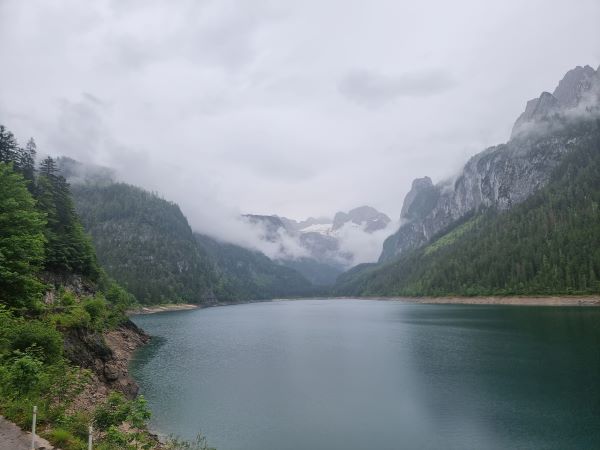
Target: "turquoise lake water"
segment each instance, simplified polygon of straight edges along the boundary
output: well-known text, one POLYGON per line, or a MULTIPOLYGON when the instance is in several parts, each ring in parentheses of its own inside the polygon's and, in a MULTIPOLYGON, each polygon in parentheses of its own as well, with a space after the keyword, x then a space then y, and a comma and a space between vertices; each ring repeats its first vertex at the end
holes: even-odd
POLYGON ((367 300, 305 300, 258 303, 133 317, 135 322, 156 338, 138 353, 131 369, 153 411, 152 427, 160 432, 192 438, 200 431, 217 450, 397 449, 600 449, 600 308, 499 306, 429 305, 367 300))

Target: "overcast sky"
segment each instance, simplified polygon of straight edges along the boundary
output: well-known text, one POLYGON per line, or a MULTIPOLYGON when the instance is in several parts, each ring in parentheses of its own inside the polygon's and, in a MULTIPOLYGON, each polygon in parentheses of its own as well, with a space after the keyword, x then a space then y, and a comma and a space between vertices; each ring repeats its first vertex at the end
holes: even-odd
POLYGON ((396 218, 413 178, 428 175, 436 181, 454 174, 473 153, 506 140, 513 123, 529 99, 553 88, 566 71, 577 65, 600 65, 600 0, 405 1, 305 0, 290 1, 232 0, 0 0, 0 120, 22 140, 34 135, 41 151, 115 167, 124 180, 161 193, 167 199, 178 201, 196 229, 217 233, 222 226, 216 218, 241 212, 280 214, 294 218, 327 215, 367 203, 396 218))

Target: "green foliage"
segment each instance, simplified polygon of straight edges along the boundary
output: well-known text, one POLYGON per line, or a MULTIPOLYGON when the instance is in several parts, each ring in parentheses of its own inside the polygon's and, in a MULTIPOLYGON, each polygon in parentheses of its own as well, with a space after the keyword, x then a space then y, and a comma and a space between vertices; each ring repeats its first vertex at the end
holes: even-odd
POLYGON ((176 204, 164 200, 146 191, 124 184, 107 185, 73 185, 73 192, 78 212, 95 245, 99 262, 109 275, 130 292, 142 303, 170 303, 184 302, 199 303, 211 300, 213 296, 211 287, 216 274, 207 256, 197 245, 187 221, 176 204))
POLYGON ((97 407, 94 416, 94 423, 98 429, 105 431, 112 427, 117 427, 126 421, 136 428, 141 428, 145 427, 147 422, 150 418, 150 412, 148 408, 147 403, 143 396, 139 396, 135 399, 130 401, 126 400, 123 395, 117 392, 112 392, 105 403, 97 407))
MULTIPOLYGON (((37 177, 34 164, 36 147, 32 139, 24 149, 20 148, 12 134, 0 125, 0 414, 26 428, 30 426, 32 406, 38 406, 38 429, 64 450, 85 450, 88 426, 94 414, 82 412, 68 413, 69 406, 89 382, 90 372, 70 364, 63 355, 63 333, 71 328, 83 328, 85 332, 99 332, 123 322, 125 309, 136 302, 134 297, 102 273, 96 265, 95 252, 76 215, 68 184, 56 171, 54 161, 49 157, 43 162, 37 177), (40 302, 44 288, 49 290, 45 303, 40 302), (37 277, 51 281, 52 286, 44 286, 37 277), (101 287, 106 293, 105 297, 96 287, 101 287)), ((125 419, 137 429, 126 433, 127 448, 147 448, 149 440, 144 426, 150 415, 145 400, 141 399, 123 403, 125 419)), ((116 449, 111 443, 105 448, 116 449)))
POLYGON ((66 272, 80 274, 92 279, 97 279, 99 272, 96 262, 94 250, 89 239, 86 235, 76 213, 68 184, 64 178, 57 173, 54 162, 50 157, 42 162, 36 186, 36 197, 38 201, 38 208, 46 214, 48 224, 44 231, 47 242, 46 247, 46 258, 45 265, 46 269, 55 272, 66 272))
POLYGON ((51 431, 47 436, 51 443, 57 446, 59 446, 64 450, 68 450, 79 444, 83 443, 75 437, 70 431, 60 428, 56 428, 51 431))
POLYGON ((462 236, 466 233, 474 228, 482 218, 481 214, 480 216, 475 217, 468 220, 465 223, 459 224, 453 228, 450 232, 444 234, 439 238, 435 240, 424 249, 424 255, 428 255, 442 248, 452 244, 458 240, 462 236))
POLYGON ((42 322, 35 320, 26 321, 22 319, 15 319, 5 312, 0 318, 2 328, 0 328, 0 355, 3 351, 8 352, 19 351, 24 352, 32 349, 36 349, 45 361, 51 361, 59 359, 62 354, 63 342, 61 334, 53 328, 42 322))
POLYGON ((3 396, 11 398, 16 398, 29 395, 39 391, 44 380, 43 362, 34 354, 29 352, 22 352, 17 350, 7 357, 0 369, 0 379, 2 382, 2 392, 3 396))
POLYGON ((463 225, 459 224, 428 246, 408 253, 390 263, 357 271, 351 276, 345 277, 337 288, 339 294, 415 296, 426 295, 505 295, 598 294, 600 290, 600 122, 580 122, 567 129, 574 136, 569 141, 570 149, 546 186, 522 203, 502 213, 493 209, 478 212, 476 217, 463 225))
POLYGON ((36 210, 35 201, 27 189, 26 183, 22 176, 14 172, 10 165, 0 162, 0 301, 12 306, 21 307, 30 307, 40 296, 42 285, 35 276, 44 262, 44 237, 43 233, 45 223, 42 215, 36 210))

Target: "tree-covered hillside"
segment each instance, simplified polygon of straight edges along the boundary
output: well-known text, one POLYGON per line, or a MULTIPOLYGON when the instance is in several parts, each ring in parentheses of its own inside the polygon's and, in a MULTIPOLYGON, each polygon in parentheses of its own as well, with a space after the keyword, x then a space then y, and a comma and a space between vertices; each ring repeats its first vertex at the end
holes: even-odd
POLYGON ((217 301, 232 302, 280 297, 294 297, 311 294, 312 284, 296 271, 282 266, 260 253, 193 233, 185 217, 178 206, 142 189, 127 184, 106 182, 98 183, 74 184, 72 188, 78 212, 82 219, 85 229, 91 234, 97 253, 99 262, 106 272, 135 295, 140 302, 146 304, 173 302, 212 303, 217 301))
POLYGON ((12 134, 0 125, 0 414, 26 428, 30 427, 33 405, 37 406, 37 433, 64 450, 82 450, 87 448, 88 425, 95 423, 95 448, 102 450, 121 448, 156 448, 156 439, 147 432, 146 424, 150 414, 142 397, 128 401, 120 390, 122 379, 110 381, 106 375, 107 364, 113 364, 114 355, 104 340, 104 333, 112 332, 120 334, 135 328, 127 319, 124 312, 136 299, 106 276, 96 263, 95 252, 75 212, 69 186, 56 170, 55 161, 47 157, 37 169, 35 165, 35 144, 31 140, 25 148, 20 147, 12 134), (88 400, 80 394, 86 390, 94 391, 93 400, 88 400), (93 390, 104 382, 104 391, 93 390), (82 362, 87 354, 88 364, 82 362))
POLYGON ((106 272, 136 296, 141 303, 189 302, 194 303, 211 302, 215 297, 213 286, 217 278, 214 268, 205 251, 198 246, 186 218, 177 205, 148 192, 130 185, 119 183, 106 185, 90 184, 74 184, 73 190, 76 206, 85 228, 91 234, 97 253, 99 262, 106 272))
POLYGON ((493 208, 473 212, 432 238, 426 246, 407 252, 394 261, 381 265, 368 265, 343 275, 335 289, 336 294, 401 296, 440 295, 488 295, 583 294, 600 293, 600 123, 597 119, 566 124, 561 132, 572 134, 569 151, 552 174, 548 184, 525 201, 505 212, 499 212, 493 208))
POLYGON ((199 246, 209 254, 219 274, 219 279, 215 286, 215 291, 219 298, 238 301, 260 299, 270 299, 280 297, 291 297, 306 296, 313 293, 314 289, 309 281, 296 271, 281 265, 259 252, 246 249, 237 245, 221 242, 204 235, 195 233, 195 236, 199 246))

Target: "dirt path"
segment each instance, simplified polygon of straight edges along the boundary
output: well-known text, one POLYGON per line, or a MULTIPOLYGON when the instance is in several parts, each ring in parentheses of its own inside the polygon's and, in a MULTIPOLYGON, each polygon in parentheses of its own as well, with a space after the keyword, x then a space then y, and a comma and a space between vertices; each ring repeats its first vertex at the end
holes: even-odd
MULTIPOLYGON (((0 416, 0 450, 30 450, 31 446, 31 434, 20 429, 19 427, 0 416)), ((40 450, 44 449, 47 450, 59 450, 52 446, 45 440, 41 438, 36 438, 36 448, 40 450)))

